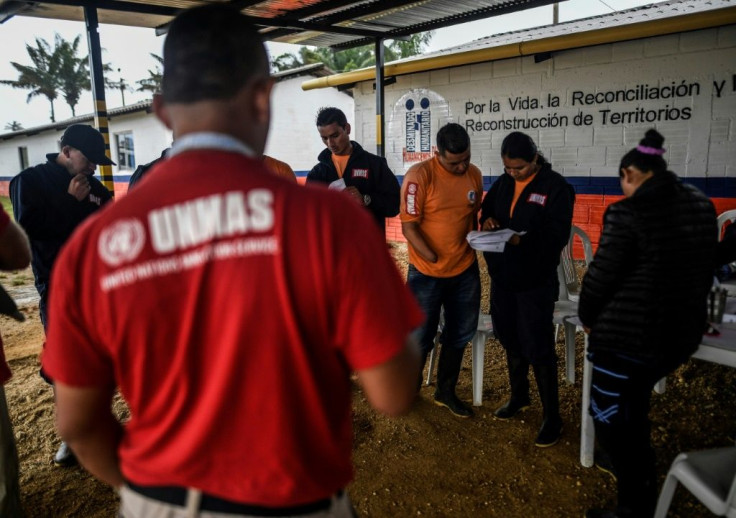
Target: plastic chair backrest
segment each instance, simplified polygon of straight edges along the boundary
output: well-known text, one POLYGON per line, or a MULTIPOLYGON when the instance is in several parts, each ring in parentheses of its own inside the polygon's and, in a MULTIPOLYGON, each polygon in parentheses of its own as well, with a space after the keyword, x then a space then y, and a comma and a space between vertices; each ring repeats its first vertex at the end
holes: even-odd
POLYGON ((567 245, 563 248, 558 269, 558 279, 560 284, 559 295, 559 300, 572 300, 577 301, 580 288, 580 282, 573 257, 573 252, 575 236, 577 236, 582 242, 586 267, 590 264, 593 256, 592 245, 589 236, 579 227, 572 225, 570 235, 567 245))
POLYGON ((726 516, 730 517, 732 516, 736 516, 736 474, 735 474, 726 500, 727 504, 728 512, 727 510, 726 516))
POLYGON ((720 214, 717 219, 718 229, 718 240, 722 240, 724 228, 727 226, 727 223, 733 224, 734 220, 736 220, 736 209, 731 209, 733 210, 728 210, 720 214))

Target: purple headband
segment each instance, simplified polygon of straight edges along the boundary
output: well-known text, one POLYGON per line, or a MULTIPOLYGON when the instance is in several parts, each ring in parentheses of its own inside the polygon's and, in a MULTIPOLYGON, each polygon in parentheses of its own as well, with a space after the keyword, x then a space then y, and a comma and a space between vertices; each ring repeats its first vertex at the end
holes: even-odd
POLYGON ((639 145, 635 149, 644 154, 653 155, 657 155, 661 156, 665 153, 665 149, 663 148, 655 148, 647 146, 639 145))

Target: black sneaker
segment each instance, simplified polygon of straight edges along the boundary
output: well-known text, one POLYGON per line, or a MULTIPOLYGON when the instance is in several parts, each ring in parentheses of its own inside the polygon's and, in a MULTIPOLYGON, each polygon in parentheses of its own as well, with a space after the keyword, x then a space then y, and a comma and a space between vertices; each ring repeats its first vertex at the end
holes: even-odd
POLYGON ((553 446, 559 441, 563 427, 560 418, 550 419, 544 421, 536 439, 535 444, 537 447, 544 448, 553 446))
POLYGON ((525 410, 529 408, 530 404, 530 400, 523 401, 519 403, 516 402, 511 398, 506 404, 499 408, 494 412, 494 416, 500 419, 509 419, 513 417, 520 412, 525 410))
POLYGON ((454 393, 442 393, 436 392, 434 398, 435 405, 447 407, 454 415, 464 418, 471 417, 475 414, 472 409, 458 398, 454 393))
POLYGON ((61 442, 60 446, 55 455, 53 461, 56 466, 63 467, 69 467, 73 466, 77 464, 77 459, 72 451, 65 442, 61 442))

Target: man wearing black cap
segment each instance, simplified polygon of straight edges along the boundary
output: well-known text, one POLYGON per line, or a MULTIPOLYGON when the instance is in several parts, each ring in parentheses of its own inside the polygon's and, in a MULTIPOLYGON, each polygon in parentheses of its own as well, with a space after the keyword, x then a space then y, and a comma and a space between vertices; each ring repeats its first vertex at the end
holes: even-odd
MULTIPOLYGON (((62 246, 81 222, 111 199, 111 193, 93 175, 97 165, 116 165, 106 156, 104 139, 99 131, 87 125, 77 124, 67 127, 61 139, 61 152, 47 154, 47 162, 24 170, 10 181, 10 193, 15 219, 25 230, 30 240, 32 252, 32 267, 36 287, 40 296, 39 308, 42 323, 45 330, 48 323, 47 309, 48 291, 51 269, 62 246)), ((67 466, 75 463, 73 455, 63 442, 54 459, 56 465, 67 466)))

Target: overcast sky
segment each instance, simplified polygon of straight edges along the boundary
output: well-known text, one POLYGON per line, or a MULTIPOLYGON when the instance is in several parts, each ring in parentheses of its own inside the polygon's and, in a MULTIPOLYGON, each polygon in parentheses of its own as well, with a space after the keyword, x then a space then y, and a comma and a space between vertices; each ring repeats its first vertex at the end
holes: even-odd
MULTIPOLYGON (((9 62, 31 65, 31 61, 26 51, 26 44, 34 45, 35 38, 42 38, 53 45, 55 33, 70 41, 81 34, 80 55, 88 53, 84 23, 25 17, 15 17, 0 26, 0 79, 16 80, 19 75, 9 62)), ((116 72, 112 74, 112 79, 117 80, 122 76, 128 84, 135 86, 135 81, 148 77, 147 70, 155 68, 155 63, 149 53, 162 54, 163 38, 155 36, 154 30, 110 25, 100 25, 100 39, 103 50, 103 61, 111 64, 116 72)), ((509 15, 505 15, 437 30, 429 46, 429 51, 440 50, 494 34, 552 23, 552 6, 547 6, 509 15)), ((26 103, 28 90, 20 90, 0 84, 0 134, 6 132, 5 126, 12 121, 18 121, 26 128, 50 122, 50 105, 45 97, 39 96, 26 103)), ((567 21, 653 3, 645 0, 567 0, 560 3, 559 11, 560 21, 567 21)), ((71 111, 61 96, 54 103, 57 122, 71 116, 71 111)), ((78 115, 92 112, 92 99, 90 93, 84 93, 76 109, 78 115)), ((271 55, 275 56, 285 52, 295 52, 298 47, 284 44, 268 44, 271 55)), ((107 90, 106 95, 108 109, 122 105, 121 92, 107 90)), ((126 104, 144 100, 145 94, 127 91, 124 95, 126 104)))

